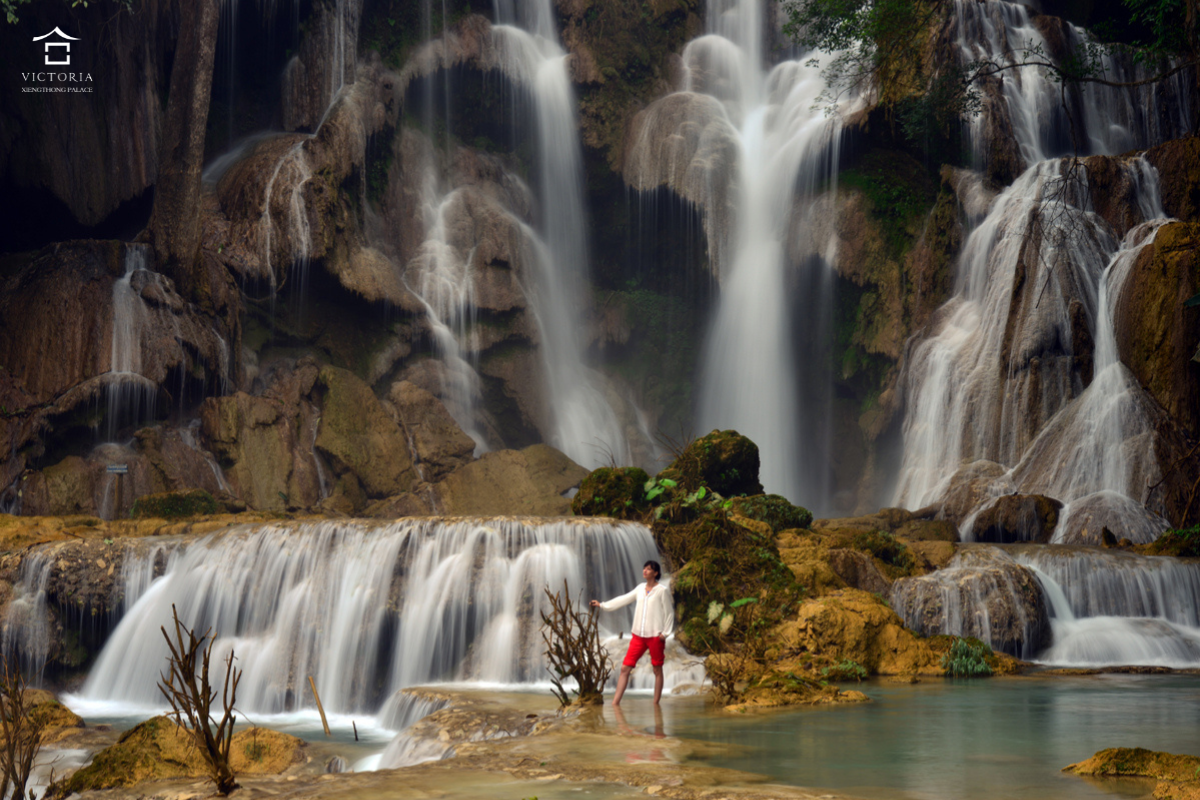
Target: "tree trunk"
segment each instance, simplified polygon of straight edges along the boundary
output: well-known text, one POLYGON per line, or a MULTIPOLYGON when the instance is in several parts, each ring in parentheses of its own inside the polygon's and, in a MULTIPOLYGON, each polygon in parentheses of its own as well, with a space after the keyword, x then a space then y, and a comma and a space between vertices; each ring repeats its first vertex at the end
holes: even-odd
POLYGON ((218 0, 190 0, 182 4, 181 26, 172 69, 154 202, 150 223, 150 232, 159 269, 174 280, 181 294, 189 300, 202 301, 207 292, 198 253, 201 232, 200 196, 205 137, 220 14, 218 0))

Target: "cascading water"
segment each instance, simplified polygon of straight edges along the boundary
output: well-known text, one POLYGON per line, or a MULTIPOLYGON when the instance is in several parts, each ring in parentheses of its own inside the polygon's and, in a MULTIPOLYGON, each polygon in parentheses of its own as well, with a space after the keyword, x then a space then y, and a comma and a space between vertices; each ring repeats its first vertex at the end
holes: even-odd
POLYGON ((583 466, 599 467, 610 459, 623 465, 630 462, 629 443, 617 416, 601 388, 601 378, 585 364, 580 320, 588 268, 587 234, 583 200, 583 169, 566 54, 558 43, 550 0, 523 0, 514 4, 501 2, 496 9, 500 23, 491 30, 495 44, 505 62, 501 68, 531 92, 537 120, 540 217, 540 235, 532 247, 527 247, 536 275, 532 285, 525 287, 537 318, 550 407, 553 418, 551 443, 583 466))
MULTIPOLYGON (((497 519, 472 521, 404 520, 375 528, 363 523, 318 523, 289 528, 237 529, 172 550, 163 576, 145 585, 158 553, 125 557, 127 611, 110 637, 80 694, 83 700, 155 706, 161 702, 155 684, 167 651, 157 628, 166 623, 173 603, 185 625, 197 630, 213 629, 220 658, 233 649, 245 674, 239 689, 239 706, 249 713, 276 713, 312 704, 302 682, 312 674, 328 712, 376 712, 399 689, 432 681, 467 680, 507 684, 546 681, 539 613, 548 604, 542 589, 570 586, 573 598, 610 597, 633 587, 643 562, 657 553, 648 531, 639 524, 590 521, 497 519)), ((695 670, 668 668, 668 685, 696 680, 695 670)), ((603 621, 628 630, 631 617, 623 612, 603 621)))
POLYGON ((1043 586, 1050 606, 1053 644, 1037 656, 1038 660, 1047 664, 1090 667, 1126 664, 1194 668, 1200 663, 1200 563, 1083 548, 1014 548, 1014 560, 1034 570, 1043 586))
POLYGON ((112 306, 112 343, 107 387, 107 439, 112 442, 121 424, 145 419, 153 415, 157 389, 154 383, 142 375, 142 341, 149 313, 139 292, 133 285, 134 277, 144 277, 153 281, 160 280, 160 276, 150 270, 150 246, 141 244, 127 244, 125 251, 125 270, 123 276, 113 283, 112 306))
MULTIPOLYGON (((895 503, 913 508, 938 500, 962 462, 985 459, 1016 468, 1010 482, 1023 491, 1043 491, 1067 502, 1104 490, 1134 495, 1136 482, 1157 470, 1148 454, 1136 468, 1117 465, 1121 443, 1146 433, 1145 415, 1134 412, 1142 394, 1116 359, 1109 304, 1119 288, 1108 275, 1123 275, 1154 228, 1132 230, 1120 247, 1110 227, 1091 209, 1085 168, 1076 162, 1044 159, 1071 149, 1067 112, 1059 101, 1060 90, 1043 71, 1024 66, 1005 73, 1001 99, 968 125, 967 133, 978 163, 989 150, 990 132, 1011 129, 1027 170, 999 196, 968 238, 959 259, 956 294, 936 315, 935 329, 909 346, 902 381, 905 394, 904 450, 895 503), (1077 361, 1080 333, 1096 343, 1094 390, 1077 361), (1064 470, 1058 457, 1082 468, 1064 470), (1115 394, 1130 399, 1109 402, 1115 394)), ((1178 135, 1187 113, 1149 114, 1160 93, 1176 91, 1174 78, 1168 86, 1129 90, 1097 85, 1084 91, 1081 152, 1111 153, 1178 135)), ((986 59, 1013 64, 1026 48, 1048 48, 1024 6, 993 1, 956 3, 960 47, 964 60, 986 59)), ((1154 171, 1140 160, 1125 166, 1144 221, 1162 217, 1154 171)), ((1104 64, 1114 80, 1137 79, 1143 72, 1109 59, 1104 64)), ((1069 26, 1068 33, 1077 43, 1087 35, 1069 26)))
POLYGON ((762 4, 753 0, 710 0, 707 7, 708 33, 685 46, 683 88, 651 105, 634 140, 626 173, 635 189, 650 190, 664 183, 703 208, 712 264, 721 281, 720 299, 705 351, 698 414, 701 429, 734 428, 759 443, 764 488, 821 509, 829 500, 830 381, 823 378, 801 380, 797 377, 827 374, 824 349, 829 337, 833 250, 799 246, 811 224, 809 214, 816 191, 835 184, 842 120, 818 107, 824 83, 819 66, 802 57, 764 70, 761 40, 765 30, 762 4), (788 299, 800 295, 813 312, 798 321, 788 299))

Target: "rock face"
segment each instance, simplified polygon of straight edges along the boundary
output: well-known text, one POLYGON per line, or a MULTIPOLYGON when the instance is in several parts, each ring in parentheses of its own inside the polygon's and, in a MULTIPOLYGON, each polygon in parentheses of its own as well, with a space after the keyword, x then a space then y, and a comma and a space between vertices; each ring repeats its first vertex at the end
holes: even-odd
POLYGON ((796 620, 783 623, 776 631, 782 652, 806 652, 817 656, 827 653, 836 659, 852 659, 872 673, 888 675, 939 672, 938 657, 927 644, 905 628, 899 617, 878 597, 860 590, 844 589, 802 604, 796 620))
POLYGON ((414 467, 422 481, 434 482, 474 459, 475 442, 460 429, 442 403, 430 393, 407 381, 399 381, 393 385, 388 395, 394 420, 406 430, 414 458, 414 467))
POLYGON ((943 569, 929 575, 898 580, 892 587, 891 603, 908 628, 927 636, 942 633, 979 638, 993 648, 1028 659, 1049 643, 1050 628, 1047 604, 1035 575, 998 549, 982 546, 972 546, 964 549, 943 569))
POLYGON ((456 470, 434 487, 437 507, 442 513, 461 516, 483 516, 503 514, 514 514, 534 516, 554 516, 569 514, 571 502, 562 495, 580 483, 588 473, 563 454, 546 445, 534 445, 519 451, 508 450, 484 454, 481 458, 456 470))
MULTIPOLYGON (((5 112, 0 119, 0 187, 22 224, 35 208, 45 214, 60 214, 38 201, 45 195, 62 204, 80 225, 93 226, 101 222, 123 203, 140 197, 156 181, 169 65, 179 27, 180 2, 160 2, 139 9, 80 7, 72 10, 70 24, 64 23, 60 9, 32 4, 19 9, 20 23, 0 28, 0 50, 13 57, 0 80, 6 99, 5 112), (52 95, 21 92, 21 71, 41 66, 43 53, 30 40, 58 26, 79 40, 73 44, 70 70, 92 73, 91 93, 52 95)), ((36 226, 45 225, 45 220, 27 219, 36 226)))
POLYGON ((49 425, 72 432, 108 398, 140 398, 143 403, 160 394, 169 403, 180 386, 192 391, 217 391, 238 375, 230 353, 240 349, 240 300, 227 278, 219 286, 227 291, 204 310, 181 299, 171 280, 146 268, 145 246, 86 240, 54 245, 36 253, 19 257, 0 290, 0 354, 6 370, 0 385, 6 407, 13 410, 0 421, 4 434, 0 458, 19 472, 27 455, 41 458, 40 446, 12 457, 49 425), (122 363, 115 363, 114 331, 119 320, 127 340, 122 363), (182 373, 189 378, 172 383, 167 377, 182 373), (122 283, 119 304, 114 284, 122 283))
POLYGON ((1054 539, 1054 543, 1099 546, 1104 544, 1104 532, 1108 531, 1115 540, 1127 539, 1136 544, 1146 544, 1152 542, 1170 526, 1167 521, 1129 498, 1112 492, 1100 492, 1072 502, 1066 511, 1061 530, 1054 539))
POLYGON ((1138 380, 1179 426, 1195 437, 1200 432, 1200 410, 1194 400, 1200 392, 1200 365, 1192 360, 1200 338, 1200 307, 1185 308, 1182 303, 1200 291, 1200 223, 1170 223, 1158 229, 1154 242, 1143 249, 1126 281, 1116 305, 1115 322, 1118 352, 1138 380))
POLYGON ((1039 495, 1011 494, 998 498, 975 517, 969 538, 975 541, 997 543, 1031 542, 1046 543, 1053 536, 1063 504, 1055 499, 1039 495))

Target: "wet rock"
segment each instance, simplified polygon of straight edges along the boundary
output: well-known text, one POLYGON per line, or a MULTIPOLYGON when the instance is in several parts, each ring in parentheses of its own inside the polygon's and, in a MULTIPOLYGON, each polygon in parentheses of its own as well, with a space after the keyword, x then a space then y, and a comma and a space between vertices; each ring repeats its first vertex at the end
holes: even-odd
POLYGON ((1063 504, 1057 500, 1040 495, 1011 494, 998 498, 975 517, 969 538, 975 541, 998 543, 1031 542, 1045 543, 1051 540, 1059 520, 1063 504))
POLYGON ((1166 214, 1185 222, 1200 222, 1200 137, 1191 136, 1162 143, 1146 151, 1145 158, 1157 169, 1161 200, 1166 214))
POLYGON ((1139 748, 1110 748, 1098 752, 1091 758, 1062 768, 1064 772, 1101 778, 1144 777, 1158 780, 1153 792, 1153 797, 1163 800, 1193 800, 1200 797, 1200 758, 1192 755, 1178 755, 1139 748))
POLYGON ((569 514, 571 504, 562 494, 579 484, 589 473, 562 453, 546 445, 534 445, 522 450, 505 450, 485 454, 478 460, 459 468, 434 487, 439 511, 445 514, 470 516, 505 515, 556 516, 569 514))
POLYGON ((1117 299, 1114 322, 1119 355, 1139 382, 1168 413, 1175 422, 1193 436, 1200 432, 1200 410, 1194 400, 1200 393, 1200 370, 1192 360, 1200 337, 1200 308, 1184 308, 1182 303, 1200 291, 1200 223, 1170 223, 1159 228, 1153 242, 1142 250, 1117 299))
POLYGON ((1010 470, 999 464, 985 459, 963 465, 950 479, 940 505, 939 516, 957 526, 961 525, 971 513, 989 500, 1002 492, 1010 493, 1013 487, 1005 477, 1010 470))
POLYGON ((317 381, 322 393, 322 406, 315 446, 326 457, 336 474, 353 473, 362 485, 368 497, 377 498, 399 494, 410 489, 416 477, 408 444, 403 432, 385 411, 369 387, 349 371, 329 366, 321 368, 317 381))
POLYGON ((320 497, 320 488, 317 467, 312 453, 317 429, 318 411, 309 398, 317 379, 318 369, 314 362, 302 360, 292 369, 278 371, 266 392, 258 397, 240 391, 230 396, 206 399, 201 408, 201 431, 204 442, 220 462, 235 493, 252 509, 273 510, 311 507, 320 497))
POLYGON ((394 412, 393 418, 404 430, 412 447, 416 469, 425 481, 436 481, 445 475, 472 460, 475 447, 474 441, 464 433, 440 401, 430 393, 407 381, 399 381, 392 385, 388 398, 394 412))
POLYGON ((358 32, 361 19, 361 2, 331 2, 318 0, 301 30, 302 37, 297 54, 286 65, 283 76, 283 125, 285 130, 315 130, 333 99, 333 89, 355 82, 358 32))
POLYGON ((1050 642, 1050 629, 1048 608, 1039 583, 1031 570, 1018 564, 1003 551, 987 546, 970 546, 960 551, 947 567, 925 576, 897 580, 893 585, 890 597, 891 604, 909 628, 923 635, 946 634, 978 638, 993 648, 1024 658, 1030 658, 1050 642))
POLYGON ((1168 522, 1128 497, 1112 492, 1099 492, 1072 502, 1065 511, 1061 532, 1054 539, 1055 543, 1098 546, 1104 543, 1103 535, 1106 528, 1115 539, 1126 539, 1135 544, 1146 544, 1152 542, 1171 526, 1168 522))

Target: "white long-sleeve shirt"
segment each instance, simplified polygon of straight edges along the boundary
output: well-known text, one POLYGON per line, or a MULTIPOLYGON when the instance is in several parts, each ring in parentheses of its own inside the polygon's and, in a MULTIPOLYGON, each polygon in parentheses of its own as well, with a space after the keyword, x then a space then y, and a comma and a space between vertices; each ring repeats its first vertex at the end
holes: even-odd
POLYGON ((599 604, 603 610, 613 610, 637 601, 631 633, 644 638, 650 638, 658 636, 667 637, 673 633, 675 621, 674 607, 671 592, 665 584, 659 581, 648 593, 644 582, 630 592, 599 604))

